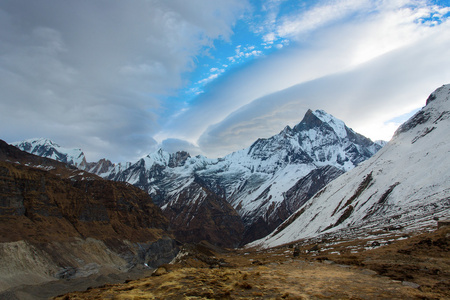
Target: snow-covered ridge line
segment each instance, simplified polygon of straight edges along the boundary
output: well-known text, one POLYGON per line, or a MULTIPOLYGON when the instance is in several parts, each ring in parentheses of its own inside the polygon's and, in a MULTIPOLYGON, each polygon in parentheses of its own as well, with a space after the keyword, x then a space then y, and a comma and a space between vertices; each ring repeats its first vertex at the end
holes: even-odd
POLYGON ((44 138, 38 138, 32 139, 25 140, 21 142, 17 142, 10 144, 22 150, 39 156, 53 159, 62 162, 66 163, 82 168, 86 165, 86 161, 85 156, 81 149, 74 149, 64 148, 60 146, 54 142, 48 139, 44 138))
MULTIPOLYGON (((344 172, 353 168, 371 156, 382 147, 350 129, 340 120, 321 110, 312 111, 308 110, 301 122, 292 128, 287 127, 278 134, 266 139, 259 139, 246 149, 234 152, 220 159, 209 159, 203 156, 191 157, 187 152, 168 153, 162 150, 152 153, 134 163, 114 165, 106 160, 93 166, 87 164, 81 168, 95 173, 107 179, 127 182, 137 186, 149 193, 156 204, 166 210, 176 204, 181 209, 179 199, 183 198, 186 206, 193 205, 197 201, 179 195, 190 195, 195 180, 196 188, 200 187, 226 201, 239 213, 246 227, 243 240, 249 241, 267 234, 305 202, 321 187, 344 172)), ((186 208, 185 212, 194 213, 195 209, 186 208)), ((185 216, 189 220, 194 216, 185 216)))

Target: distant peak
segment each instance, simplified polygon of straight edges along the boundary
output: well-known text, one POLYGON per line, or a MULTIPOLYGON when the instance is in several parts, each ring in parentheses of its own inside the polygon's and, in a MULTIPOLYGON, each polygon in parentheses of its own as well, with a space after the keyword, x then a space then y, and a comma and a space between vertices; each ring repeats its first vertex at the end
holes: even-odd
POLYGON ((293 130, 297 132, 305 130, 309 130, 311 129, 320 127, 324 125, 324 123, 336 133, 339 138, 345 138, 347 135, 347 129, 345 123, 342 121, 329 114, 323 110, 319 110, 313 111, 310 109, 308 109, 303 119, 300 123, 295 126, 293 130))
POLYGON ((170 153, 165 150, 161 148, 155 152, 148 154, 144 159, 145 164, 149 166, 156 164, 163 166, 174 167, 183 166, 187 159, 191 157, 189 153, 185 151, 178 151, 174 153, 170 153))
POLYGON ((84 154, 81 149, 77 148, 71 149, 62 147, 57 144, 51 140, 47 138, 31 138, 33 139, 28 139, 21 142, 12 143, 12 145, 20 149, 29 153, 37 155, 43 157, 49 158, 65 163, 73 165, 77 167, 86 164, 86 160, 84 154))
POLYGON ((42 138, 42 137, 40 138, 35 138, 27 139, 23 141, 14 143, 15 144, 27 143, 35 145, 49 145, 58 147, 60 146, 51 140, 47 138, 42 138))

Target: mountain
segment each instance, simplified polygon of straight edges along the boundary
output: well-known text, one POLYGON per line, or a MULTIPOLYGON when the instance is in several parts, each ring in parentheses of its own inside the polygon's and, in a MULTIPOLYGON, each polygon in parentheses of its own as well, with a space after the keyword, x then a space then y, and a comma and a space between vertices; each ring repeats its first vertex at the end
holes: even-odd
POLYGON ((156 204, 160 206, 170 221, 175 232, 184 232, 177 237, 189 241, 198 241, 206 236, 215 237, 222 241, 236 241, 234 237, 239 236, 240 242, 231 245, 244 244, 265 236, 271 232, 326 184, 370 157, 381 148, 380 144, 375 143, 347 127, 344 122, 321 110, 312 111, 308 110, 301 122, 292 128, 288 126, 278 134, 266 139, 258 139, 249 148, 234 152, 220 159, 209 159, 203 156, 191 157, 187 152, 168 153, 162 150, 150 154, 134 163, 124 164, 102 164, 107 167, 96 169, 95 173, 106 179, 128 182, 148 192, 156 204), (197 234, 203 223, 215 224, 204 228, 205 235, 197 234), (224 228, 233 228, 228 233, 224 228), (216 216, 215 220, 210 220, 211 216, 216 216), (235 217, 237 212, 239 222, 235 217))
POLYGON ((13 145, 20 149, 29 153, 34 154, 41 157, 49 158, 65 163, 69 164, 82 169, 86 166, 86 159, 84 153, 79 149, 70 149, 64 148, 60 146, 52 141, 48 139, 42 138, 36 139, 30 139, 20 142, 11 143, 13 145))
POLYGON ((266 247, 272 247, 301 239, 325 236, 341 236, 358 237, 367 236, 372 232, 391 230, 415 231, 434 226, 436 218, 447 218, 450 214, 450 133, 450 85, 445 85, 433 92, 426 101, 426 106, 399 127, 391 141, 381 150, 371 158, 357 167, 341 176, 319 191, 309 202, 304 205, 267 237, 251 244, 266 247))
MULTIPOLYGON (((105 173, 99 175, 109 179, 129 182, 147 191, 164 212, 169 211, 174 199, 185 193, 185 189, 194 181, 204 190, 214 194, 221 199, 222 203, 228 202, 238 213, 245 226, 241 243, 246 243, 266 235, 271 232, 324 185, 371 156, 382 147, 350 129, 341 121, 321 110, 313 111, 309 110, 300 123, 293 128, 287 127, 278 134, 267 139, 259 139, 248 148, 238 151, 219 159, 209 159, 203 156, 191 157, 185 152, 170 154, 161 150, 151 154, 125 169, 112 169, 105 173)), ((198 218, 198 214, 182 216, 185 219, 198 218)), ((183 211, 187 213, 199 210, 191 208, 183 211)), ((185 205, 192 206, 194 201, 185 201, 185 205)))
POLYGON ((147 193, 127 183, 109 181, 66 164, 24 152, 0 140, 0 233, 0 290, 23 284, 36 284, 63 278, 67 279, 95 275, 125 272, 135 266, 141 266, 145 263, 153 266, 170 261, 177 253, 177 244, 171 237, 168 221, 147 193))

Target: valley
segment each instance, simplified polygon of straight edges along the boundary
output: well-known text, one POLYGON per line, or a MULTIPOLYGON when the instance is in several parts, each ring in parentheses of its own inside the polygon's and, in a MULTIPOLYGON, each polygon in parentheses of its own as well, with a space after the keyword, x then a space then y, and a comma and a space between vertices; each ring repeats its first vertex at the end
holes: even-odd
POLYGON ((384 232, 374 233, 373 238, 362 240, 325 240, 312 244, 307 242, 264 250, 249 249, 231 250, 220 250, 206 243, 200 243, 188 250, 183 249, 184 256, 180 257, 175 263, 161 266, 152 276, 123 284, 110 284, 82 292, 70 293, 54 299, 447 299, 450 295, 450 226, 437 230, 435 226, 432 231, 413 236, 406 235, 399 232, 395 234, 384 232))

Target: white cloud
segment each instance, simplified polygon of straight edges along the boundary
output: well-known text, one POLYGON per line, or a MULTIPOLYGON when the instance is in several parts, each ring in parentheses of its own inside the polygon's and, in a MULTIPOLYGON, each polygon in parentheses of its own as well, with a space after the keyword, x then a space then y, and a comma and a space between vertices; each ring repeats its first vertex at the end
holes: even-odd
POLYGON ((206 78, 203 79, 199 81, 198 80, 198 84, 204 85, 205 84, 212 81, 212 80, 216 79, 219 75, 220 74, 212 74, 206 78))
POLYGON ((340 0, 338 1, 320 1, 309 10, 283 17, 280 23, 277 27, 276 32, 277 36, 285 38, 288 37, 293 38, 297 38, 302 35, 306 34, 337 21, 343 19, 356 12, 365 11, 371 7, 371 0, 340 0))
POLYGON ((195 156, 201 154, 203 154, 202 153, 199 147, 191 143, 184 140, 169 138, 170 139, 166 139, 158 146, 162 149, 170 153, 174 153, 181 150, 188 152, 191 156, 195 156))
POLYGON ((244 56, 247 58, 254 56, 260 56, 262 53, 262 51, 257 50, 253 50, 253 51, 245 53, 244 56))
POLYGON ((255 50, 256 47, 252 45, 250 46, 242 47, 242 45, 238 45, 235 49, 235 55, 227 58, 231 63, 241 62, 243 58, 247 59, 251 57, 256 57, 261 55, 264 53, 260 50, 255 50))
POLYGON ((211 74, 207 77, 203 79, 198 81, 197 84, 204 85, 214 80, 220 76, 220 74, 224 73, 226 69, 212 68, 211 67, 210 72, 214 74, 211 74))
POLYGON ((263 41, 268 44, 273 44, 273 42, 277 39, 275 33, 271 32, 263 36, 263 41))
POLYGON ((200 87, 192 87, 191 92, 199 95, 191 104, 187 104, 161 129, 157 113, 165 112, 170 104, 161 101, 172 96, 186 83, 183 75, 193 70, 197 61, 194 56, 206 53, 216 39, 231 40, 233 25, 247 8, 245 1, 235 0, 208 1, 200 0, 185 1, 139 0, 132 3, 114 0, 96 2, 44 0, 38 1, 4 0, 0 5, 0 137, 10 142, 38 136, 48 137, 67 147, 83 147, 91 161, 106 154, 113 160, 131 159, 147 153, 165 139, 166 148, 174 149, 182 145, 209 155, 220 155, 246 146, 256 138, 275 134, 286 125, 298 122, 307 108, 322 108, 334 114, 362 133, 375 138, 376 133, 384 132, 386 136, 397 125, 389 121, 420 106, 428 93, 441 84, 450 82, 448 50, 450 27, 445 15, 450 11, 420 0, 394 0, 388 1, 354 0, 319 1, 283 16, 278 15, 283 1, 264 1, 261 17, 250 26, 264 40, 262 45, 239 45, 223 67, 212 67, 199 85, 211 82, 205 93, 200 87), (260 58, 243 67, 227 68, 256 55, 260 58), (282 47, 282 51, 263 56, 261 47, 282 47))
POLYGON ((428 96, 435 88, 450 82, 450 57, 438 55, 450 47, 450 39, 441 39, 448 27, 406 48, 394 51, 348 71, 322 77, 315 80, 302 83, 257 99, 233 112, 222 121, 209 127, 201 136, 198 143, 202 150, 213 156, 221 156, 227 154, 234 146, 235 150, 248 146, 259 137, 268 137, 279 132, 286 125, 294 125, 299 122, 307 109, 323 109, 346 122, 349 127, 375 140, 380 139, 389 140, 395 130, 402 120, 392 121, 396 117, 407 114, 423 106, 428 96))

